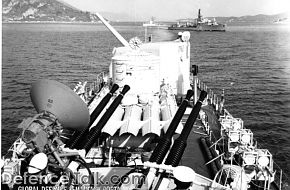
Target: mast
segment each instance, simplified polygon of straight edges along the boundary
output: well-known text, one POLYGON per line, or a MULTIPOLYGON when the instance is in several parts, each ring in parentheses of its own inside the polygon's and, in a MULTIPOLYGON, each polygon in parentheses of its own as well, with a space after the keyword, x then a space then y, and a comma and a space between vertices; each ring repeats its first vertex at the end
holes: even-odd
POLYGON ((198 13, 198 21, 201 21, 202 19, 201 10, 199 8, 198 13))

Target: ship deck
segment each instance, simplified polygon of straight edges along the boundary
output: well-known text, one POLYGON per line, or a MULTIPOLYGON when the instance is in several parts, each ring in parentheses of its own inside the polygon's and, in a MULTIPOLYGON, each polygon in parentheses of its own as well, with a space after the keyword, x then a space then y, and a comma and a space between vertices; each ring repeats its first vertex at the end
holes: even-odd
MULTIPOLYGON (((197 119, 190 134, 187 142, 187 146, 185 150, 184 154, 180 163, 182 165, 187 166, 193 169, 197 173, 206 177, 209 178, 213 179, 213 174, 207 165, 204 165, 209 161, 203 153, 204 151, 200 145, 200 138, 202 137, 206 137, 208 136, 205 131, 203 125, 201 121, 197 119)), ((219 138, 219 131, 220 131, 218 119, 212 106, 210 105, 206 105, 208 106, 203 106, 202 109, 207 114, 208 118, 209 125, 212 131, 213 131, 213 135, 217 138, 219 138)), ((186 113, 183 118, 182 122, 185 123, 189 114, 190 113, 186 113)))

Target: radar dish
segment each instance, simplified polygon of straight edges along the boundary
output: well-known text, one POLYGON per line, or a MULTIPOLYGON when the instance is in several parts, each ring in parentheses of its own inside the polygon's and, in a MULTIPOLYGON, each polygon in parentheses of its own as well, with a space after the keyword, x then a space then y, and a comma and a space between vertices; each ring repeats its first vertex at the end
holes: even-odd
POLYGON ((88 109, 85 103, 81 99, 75 92, 65 85, 56 81, 50 80, 41 80, 34 83, 31 88, 30 92, 31 100, 34 106, 38 113, 43 111, 47 111, 55 115, 64 128, 68 128, 77 130, 81 130, 87 127, 90 118, 88 109))

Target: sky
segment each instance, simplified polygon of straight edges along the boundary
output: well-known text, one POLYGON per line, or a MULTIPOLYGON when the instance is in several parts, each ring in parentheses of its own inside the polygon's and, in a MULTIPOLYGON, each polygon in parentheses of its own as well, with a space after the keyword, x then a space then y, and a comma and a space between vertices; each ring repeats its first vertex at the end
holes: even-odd
POLYGON ((166 20, 186 18, 196 18, 199 7, 205 17, 230 16, 239 16, 263 14, 276 14, 284 12, 290 12, 290 0, 62 0, 84 11, 97 12, 126 13, 133 18, 140 19, 149 19, 150 17, 154 17, 158 20, 166 20))

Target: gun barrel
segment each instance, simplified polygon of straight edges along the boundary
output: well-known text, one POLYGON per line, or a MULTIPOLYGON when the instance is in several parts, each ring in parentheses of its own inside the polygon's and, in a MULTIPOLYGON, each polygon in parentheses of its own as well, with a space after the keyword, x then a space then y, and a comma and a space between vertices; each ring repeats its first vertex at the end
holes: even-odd
POLYGON ((177 166, 180 161, 186 147, 186 142, 194 124, 196 120, 198 115, 201 108, 202 102, 205 98, 207 94, 205 91, 201 91, 201 93, 199 99, 195 105, 194 106, 190 114, 180 135, 175 141, 171 149, 165 162, 166 165, 170 165, 174 167, 177 166))
POLYGON ((159 142, 155 148, 149 160, 151 162, 155 162, 160 165, 163 160, 171 145, 171 140, 174 133, 183 116, 187 106, 190 99, 193 95, 195 93, 191 90, 188 90, 187 93, 186 97, 181 104, 170 124, 163 138, 161 138, 159 142))
MULTIPOLYGON (((199 99, 195 105, 194 106, 189 116, 181 133, 179 137, 175 140, 173 145, 166 159, 164 164, 166 165, 170 165, 174 167, 176 167, 179 163, 186 147, 186 142, 190 132, 197 117, 201 108, 202 102, 206 96, 208 94, 204 91, 201 91, 201 93, 199 99)), ((154 190, 161 189, 163 189, 164 185, 164 184, 168 184, 168 180, 167 183, 165 178, 164 180, 165 175, 164 171, 163 173, 161 173, 156 184, 154 188, 154 190)))
MULTIPOLYGON (((172 141, 172 135, 173 137, 175 131, 183 116, 190 99, 193 95, 195 93, 191 90, 188 90, 185 98, 179 107, 166 132, 163 138, 161 138, 154 150, 149 160, 151 162, 156 162, 157 164, 161 164, 170 148, 172 141)), ((153 181, 153 179, 156 174, 156 169, 150 168, 152 169, 147 168, 149 169, 145 170, 143 174, 145 175, 148 181, 148 185, 150 186, 153 181)), ((143 181, 138 185, 139 188, 143 188, 143 184, 144 186, 143 181)))
POLYGON ((81 133, 76 133, 76 137, 75 135, 71 138, 73 139, 69 146, 71 148, 78 148, 77 145, 84 137, 88 135, 90 127, 106 106, 113 95, 119 87, 117 84, 114 84, 111 89, 109 93, 105 94, 107 95, 105 96, 94 110, 90 116, 90 121, 86 129, 82 130, 81 133))
POLYGON ((129 47, 129 43, 113 28, 99 13, 95 13, 95 14, 101 21, 111 32, 123 45, 124 46, 129 47))
POLYGON ((119 87, 117 84, 114 84, 111 89, 109 93, 105 96, 94 110, 90 116, 90 122, 88 126, 90 127, 93 123, 103 110, 108 103, 111 98, 115 92, 116 92, 119 87))
POLYGON ((92 134, 89 138, 87 142, 83 147, 86 151, 87 152, 90 150, 94 143, 96 139, 100 134, 102 129, 108 121, 109 119, 112 115, 121 102, 124 96, 130 89, 131 88, 127 85, 125 85, 120 93, 114 100, 110 106, 101 118, 99 122, 97 123, 95 127, 94 126, 90 132, 90 134, 92 134))

